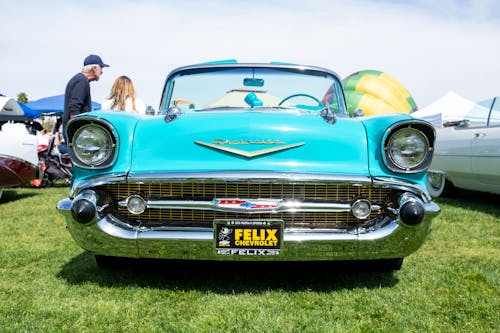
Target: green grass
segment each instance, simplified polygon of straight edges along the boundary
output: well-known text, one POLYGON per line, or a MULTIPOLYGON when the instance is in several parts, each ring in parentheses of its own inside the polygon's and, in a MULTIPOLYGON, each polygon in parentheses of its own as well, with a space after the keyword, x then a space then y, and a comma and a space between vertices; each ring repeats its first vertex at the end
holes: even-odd
POLYGON ((57 201, 67 195, 68 187, 58 187, 47 189, 24 188, 5 191, 0 201, 0 332, 137 332, 364 332, 498 332, 500 328, 500 286, 499 198, 473 194, 461 199, 438 199, 443 212, 434 221, 432 235, 419 251, 405 259, 402 270, 392 274, 361 270, 340 264, 255 264, 158 261, 127 262, 125 268, 113 270, 98 270, 92 256, 79 248, 65 229, 65 223, 55 208, 57 201))

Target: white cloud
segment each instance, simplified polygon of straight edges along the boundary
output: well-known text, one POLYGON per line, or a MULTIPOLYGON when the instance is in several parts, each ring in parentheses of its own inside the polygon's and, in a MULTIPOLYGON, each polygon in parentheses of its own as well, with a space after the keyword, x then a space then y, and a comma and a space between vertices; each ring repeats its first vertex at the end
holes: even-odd
POLYGON ((213 0, 209 1, 88 1, 84 3, 77 1, 27 1, 23 11, 13 4, 2 5, 4 31, 0 36, 0 62, 3 66, 0 92, 13 97, 22 90, 32 99, 63 93, 67 80, 80 69, 84 57, 90 53, 99 54, 111 67, 106 69, 101 81, 91 83, 93 99, 99 101, 107 95, 114 79, 123 74, 130 76, 134 81, 139 94, 147 103, 157 106, 166 74, 178 66, 218 59, 237 59, 241 61, 285 61, 327 67, 336 71, 343 77, 361 69, 376 69, 388 72, 408 88, 420 106, 425 106, 451 89, 474 101, 500 94, 500 44, 500 32, 499 7, 494 1, 441 1, 436 4, 432 1, 361 1, 293 0, 247 1, 213 0))

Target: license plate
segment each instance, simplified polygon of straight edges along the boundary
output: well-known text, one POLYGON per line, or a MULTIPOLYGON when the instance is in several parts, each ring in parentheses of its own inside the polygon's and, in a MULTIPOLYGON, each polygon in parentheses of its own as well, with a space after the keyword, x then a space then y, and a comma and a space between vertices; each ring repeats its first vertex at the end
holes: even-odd
POLYGON ((282 242, 283 220, 214 220, 214 237, 216 252, 219 255, 237 255, 260 256, 279 255, 282 242))

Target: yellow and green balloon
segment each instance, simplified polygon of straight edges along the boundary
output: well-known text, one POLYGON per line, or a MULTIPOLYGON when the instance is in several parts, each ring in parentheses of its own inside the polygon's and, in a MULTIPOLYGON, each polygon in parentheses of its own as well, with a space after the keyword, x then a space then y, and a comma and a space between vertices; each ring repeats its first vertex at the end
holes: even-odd
POLYGON ((404 113, 408 114, 418 109, 416 103, 407 90, 402 84, 393 77, 386 73, 374 70, 363 70, 350 75, 343 80, 348 111, 350 115, 353 115, 354 111, 358 109, 362 110, 365 116, 371 116, 380 114, 397 113, 404 113))

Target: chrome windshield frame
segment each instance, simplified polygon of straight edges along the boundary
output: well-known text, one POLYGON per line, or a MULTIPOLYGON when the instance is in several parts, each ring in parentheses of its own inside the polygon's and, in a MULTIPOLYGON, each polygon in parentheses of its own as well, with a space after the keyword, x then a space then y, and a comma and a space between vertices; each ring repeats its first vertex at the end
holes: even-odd
POLYGON ((163 114, 169 107, 172 96, 174 78, 183 74, 191 74, 220 71, 228 69, 248 69, 252 68, 265 69, 272 69, 299 73, 297 74, 302 74, 320 76, 332 76, 337 83, 337 87, 342 89, 336 89, 336 94, 342 94, 338 96, 339 100, 339 106, 347 115, 347 108, 342 80, 336 72, 328 69, 319 67, 293 64, 271 63, 243 63, 232 62, 228 63, 208 63, 195 65, 185 66, 176 69, 169 73, 164 83, 159 108, 159 114, 163 114))

